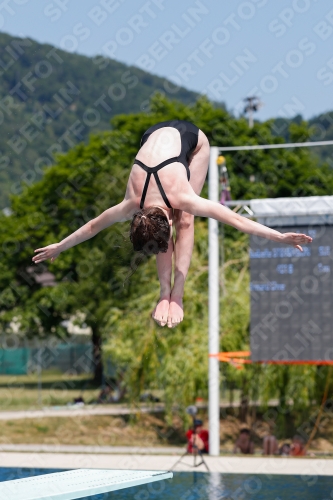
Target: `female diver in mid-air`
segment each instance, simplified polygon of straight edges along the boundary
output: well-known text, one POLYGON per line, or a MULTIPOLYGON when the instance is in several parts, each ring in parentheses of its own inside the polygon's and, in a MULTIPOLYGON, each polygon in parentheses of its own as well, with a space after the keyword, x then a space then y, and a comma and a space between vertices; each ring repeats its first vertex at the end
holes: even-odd
POLYGON ((210 148, 208 140, 204 133, 191 123, 179 119, 156 124, 147 130, 144 134, 130 174, 124 199, 121 203, 108 209, 60 242, 35 250, 36 255, 32 259, 36 264, 48 259, 52 261, 62 252, 94 236, 102 230, 115 223, 131 219, 130 238, 135 251, 141 251, 145 254, 156 254, 157 270, 160 283, 160 298, 152 314, 153 319, 161 326, 174 327, 183 320, 183 302, 184 286, 191 259, 194 240, 194 216, 210 217, 229 225, 245 233, 252 234, 281 243, 292 245, 302 251, 301 244, 309 243, 313 240, 304 234, 292 233, 283 234, 239 215, 218 203, 199 197, 206 178, 209 160, 210 148), (172 264, 174 256, 174 282, 171 286, 172 264), (173 242, 172 224, 175 228, 176 236, 173 242))

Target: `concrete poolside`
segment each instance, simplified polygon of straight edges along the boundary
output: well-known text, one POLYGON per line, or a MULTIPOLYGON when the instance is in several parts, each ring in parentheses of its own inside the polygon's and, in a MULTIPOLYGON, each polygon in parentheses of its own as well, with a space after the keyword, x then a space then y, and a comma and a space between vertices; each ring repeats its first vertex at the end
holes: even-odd
MULTIPOLYGON (((31 468, 56 468, 63 469, 86 468, 161 470, 170 470, 185 449, 172 447, 164 448, 107 447, 42 445, 0 445, 0 467, 31 468)), ((224 456, 217 457, 205 456, 205 460, 211 472, 246 474, 281 474, 311 476, 333 476, 333 459, 317 458, 266 457, 224 456)), ((193 463, 193 457, 187 457, 175 469, 175 471, 190 471, 195 469, 189 466, 193 463)), ((201 466, 196 471, 205 471, 205 467, 201 466)))

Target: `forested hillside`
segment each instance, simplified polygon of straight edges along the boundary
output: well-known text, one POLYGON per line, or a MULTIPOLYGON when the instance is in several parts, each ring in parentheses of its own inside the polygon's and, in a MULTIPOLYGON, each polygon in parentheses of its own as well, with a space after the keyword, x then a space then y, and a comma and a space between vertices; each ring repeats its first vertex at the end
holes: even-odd
MULTIPOLYGON (((57 153, 65 152, 80 142, 87 142, 90 134, 110 129, 110 119, 116 115, 149 112, 149 100, 154 93, 162 93, 185 104, 193 104, 199 95, 184 88, 178 88, 168 80, 158 77, 134 67, 130 67, 117 61, 100 57, 92 58, 66 52, 45 44, 40 44, 30 39, 20 39, 0 32, 0 203, 0 208, 8 207, 10 194, 19 194, 25 184, 30 185, 41 179, 45 168, 54 164, 54 158, 57 153)), ((297 141, 333 139, 333 112, 320 115, 310 120, 310 128, 303 127, 304 134, 297 132, 297 141)), ((300 124, 302 118, 298 116, 292 119, 277 119, 270 122, 273 135, 290 140, 290 124, 300 124)), ((312 148, 312 154, 333 166, 332 147, 312 148)), ((224 130, 225 144, 230 145, 233 139, 231 130, 224 130)))
POLYGON ((174 84, 166 80, 113 60, 100 57, 92 58, 66 52, 45 44, 40 44, 30 39, 19 39, 0 32, 0 124, 1 128, 0 141, 0 209, 9 204, 9 194, 18 194, 21 189, 21 182, 31 184, 42 177, 43 167, 52 165, 54 153, 68 150, 79 142, 86 141, 91 133, 110 128, 110 118, 120 113, 134 113, 148 110, 150 96, 156 92, 161 92, 184 103, 193 103, 198 95, 183 88, 176 88, 174 84))

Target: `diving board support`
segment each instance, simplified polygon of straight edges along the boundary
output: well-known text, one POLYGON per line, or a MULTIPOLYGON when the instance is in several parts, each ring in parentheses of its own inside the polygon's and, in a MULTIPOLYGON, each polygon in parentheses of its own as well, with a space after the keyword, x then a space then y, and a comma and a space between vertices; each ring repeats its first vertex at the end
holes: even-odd
POLYGON ((0 484, 0 496, 1 500, 72 500, 94 495, 110 492, 172 478, 174 473, 167 471, 150 471, 128 470, 93 469, 79 469, 70 471, 46 474, 20 479, 2 482, 0 484))

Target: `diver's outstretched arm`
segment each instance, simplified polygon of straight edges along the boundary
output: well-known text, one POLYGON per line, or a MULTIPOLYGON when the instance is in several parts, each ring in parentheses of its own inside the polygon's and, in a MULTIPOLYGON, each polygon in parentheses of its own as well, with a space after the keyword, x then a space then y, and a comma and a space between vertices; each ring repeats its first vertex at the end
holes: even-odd
POLYGON ((312 238, 304 234, 294 233, 281 233, 268 227, 239 215, 228 208, 218 203, 202 198, 194 193, 187 189, 186 193, 182 194, 179 203, 181 209, 195 215, 203 217, 209 217, 234 227, 243 233, 251 234, 281 243, 289 244, 302 251, 301 244, 312 243, 312 238))
POLYGON ((87 223, 60 242, 43 247, 35 250, 36 255, 31 259, 37 264, 50 258, 52 263, 60 253, 89 239, 93 237, 101 231, 106 228, 117 222, 128 220, 133 213, 134 209, 133 204, 128 200, 124 200, 119 204, 106 210, 101 214, 87 223))

